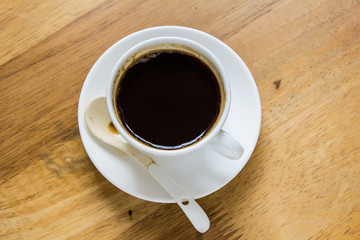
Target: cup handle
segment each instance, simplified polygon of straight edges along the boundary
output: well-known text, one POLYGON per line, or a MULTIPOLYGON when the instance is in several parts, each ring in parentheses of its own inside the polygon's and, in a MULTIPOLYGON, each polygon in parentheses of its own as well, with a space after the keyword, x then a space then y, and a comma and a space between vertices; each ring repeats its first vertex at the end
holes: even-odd
POLYGON ((213 150, 223 156, 232 160, 236 160, 240 158, 242 155, 244 151, 242 145, 229 134, 226 131, 222 130, 218 133, 218 135, 213 138, 210 142, 210 145, 213 150))

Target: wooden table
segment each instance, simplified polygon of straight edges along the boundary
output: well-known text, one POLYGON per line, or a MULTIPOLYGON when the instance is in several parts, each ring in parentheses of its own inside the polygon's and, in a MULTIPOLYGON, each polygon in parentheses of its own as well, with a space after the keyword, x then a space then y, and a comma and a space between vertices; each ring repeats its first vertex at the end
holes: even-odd
POLYGON ((0 239, 360 239, 360 1, 282 1, 168 1, 54 0, 16 1, 4 0, 0 4, 0 239), (99 173, 86 154, 78 130, 77 107, 80 91, 86 75, 99 56, 111 45, 127 35, 141 29, 161 25, 177 25, 195 28, 215 36, 230 46, 245 61, 253 75, 260 93, 262 105, 262 127, 257 147, 244 169, 227 185, 220 190, 197 201, 210 217, 211 227, 204 235, 196 232, 176 204, 164 204, 148 202, 131 196, 116 188, 99 173))

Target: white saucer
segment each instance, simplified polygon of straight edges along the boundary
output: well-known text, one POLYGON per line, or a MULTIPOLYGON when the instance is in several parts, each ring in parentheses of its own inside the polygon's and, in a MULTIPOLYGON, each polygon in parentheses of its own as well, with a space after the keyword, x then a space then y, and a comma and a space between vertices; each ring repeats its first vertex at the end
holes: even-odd
POLYGON ((122 39, 109 48, 96 62, 90 71, 83 85, 79 101, 78 118, 80 133, 84 146, 90 158, 98 170, 113 184, 120 189, 129 194, 145 200, 164 203, 173 203, 174 201, 146 171, 143 167, 134 160, 122 154, 117 150, 102 143, 92 136, 86 127, 84 116, 85 107, 92 99, 98 96, 105 96, 107 80, 115 63, 124 52, 136 44, 147 39, 164 36, 176 36, 190 39, 203 45, 212 51, 223 64, 230 80, 232 95, 232 103, 224 129, 240 142, 244 148, 244 154, 238 161, 229 160, 206 148, 186 157, 182 157, 178 159, 157 159, 158 164, 163 168, 185 189, 196 199, 210 194, 218 190, 234 178, 246 164, 254 149, 259 135, 261 120, 261 110, 259 94, 254 80, 246 65, 232 49, 216 38, 203 32, 190 28, 171 26, 165 26, 146 29, 132 34, 122 39))

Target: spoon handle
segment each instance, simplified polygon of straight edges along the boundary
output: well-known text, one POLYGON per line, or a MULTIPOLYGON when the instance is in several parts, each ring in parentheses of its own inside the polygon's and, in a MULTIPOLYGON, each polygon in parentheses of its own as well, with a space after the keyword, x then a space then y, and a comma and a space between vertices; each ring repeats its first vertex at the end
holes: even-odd
POLYGON ((171 177, 162 169, 156 164, 151 164, 148 168, 149 173, 153 176, 178 204, 198 232, 202 233, 206 232, 210 226, 210 222, 208 217, 204 211, 196 201, 171 177))

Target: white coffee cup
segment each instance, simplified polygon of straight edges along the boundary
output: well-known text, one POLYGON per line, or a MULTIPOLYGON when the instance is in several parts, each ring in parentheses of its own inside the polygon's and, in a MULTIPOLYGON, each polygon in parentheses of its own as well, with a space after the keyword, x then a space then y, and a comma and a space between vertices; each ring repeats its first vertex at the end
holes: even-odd
POLYGON ((239 142, 222 129, 228 115, 231 103, 231 95, 230 84, 225 71, 221 63, 212 52, 200 44, 188 39, 176 37, 160 37, 147 40, 140 43, 131 48, 124 54, 120 58, 115 65, 108 81, 106 96, 108 111, 115 127, 127 142, 135 148, 152 157, 176 157, 196 151, 206 145, 210 146, 216 152, 230 159, 237 160, 243 155, 243 148, 239 142), (210 66, 217 77, 220 86, 222 99, 221 102, 220 112, 217 120, 204 137, 192 144, 183 148, 175 149, 162 149, 153 147, 139 140, 127 131, 116 113, 115 97, 117 87, 122 75, 134 60, 148 52, 156 50, 161 50, 168 49, 172 49, 189 52, 199 58, 210 66))

